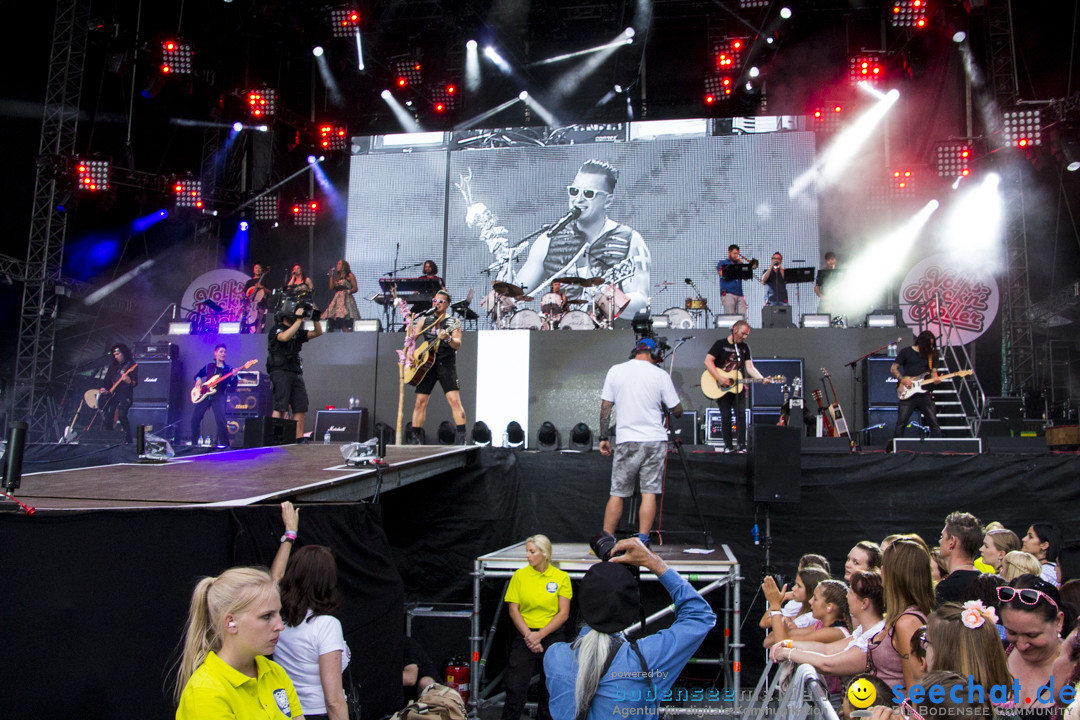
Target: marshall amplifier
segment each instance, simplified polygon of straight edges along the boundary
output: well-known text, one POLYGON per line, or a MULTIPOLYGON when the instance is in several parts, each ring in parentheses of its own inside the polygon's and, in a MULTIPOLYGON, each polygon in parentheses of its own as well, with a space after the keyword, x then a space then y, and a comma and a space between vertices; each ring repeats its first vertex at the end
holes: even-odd
POLYGON ((165 360, 138 360, 138 382, 133 392, 133 399, 135 403, 158 405, 171 405, 179 407, 179 400, 181 389, 181 379, 182 365, 179 361, 165 360))
POLYGON ((364 407, 357 410, 319 410, 317 413, 315 430, 313 436, 316 442, 320 441, 324 438, 326 431, 330 432, 331 440, 335 442, 360 442, 368 439, 368 412, 364 407))
POLYGON ((866 359, 866 385, 867 407, 881 407, 896 406, 898 402, 897 391, 897 380, 891 374, 891 365, 895 362, 895 358, 887 357, 872 357, 866 359))
POLYGON ((178 352, 177 344, 165 342, 159 343, 139 343, 134 345, 133 352, 135 361, 152 360, 171 360, 176 359, 178 352))
POLYGON ((269 376, 264 373, 253 371, 241 371, 237 376, 238 382, 237 387, 227 392, 226 397, 226 414, 231 417, 247 417, 270 414, 272 410, 272 397, 269 376))

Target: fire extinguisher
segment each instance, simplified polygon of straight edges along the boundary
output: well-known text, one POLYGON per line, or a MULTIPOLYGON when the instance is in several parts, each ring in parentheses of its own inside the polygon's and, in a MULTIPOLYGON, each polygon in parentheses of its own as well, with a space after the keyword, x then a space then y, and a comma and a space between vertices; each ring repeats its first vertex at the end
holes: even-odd
POLYGON ((456 656, 450 661, 445 670, 446 681, 445 683, 447 687, 455 689, 460 695, 464 703, 468 703, 469 695, 470 667, 466 656, 456 656))

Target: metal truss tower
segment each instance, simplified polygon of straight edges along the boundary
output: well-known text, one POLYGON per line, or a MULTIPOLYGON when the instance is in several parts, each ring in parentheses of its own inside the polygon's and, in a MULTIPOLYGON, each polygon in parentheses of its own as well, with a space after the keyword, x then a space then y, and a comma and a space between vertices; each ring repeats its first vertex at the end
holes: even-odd
POLYGON ((58 169, 66 166, 65 160, 74 155, 81 89, 90 13, 89 0, 60 0, 57 4, 50 55, 34 192, 19 331, 11 419, 29 422, 31 439, 41 440, 51 420, 49 386, 52 378, 55 338, 57 305, 56 284, 60 279, 67 217, 55 209, 59 187, 58 169))

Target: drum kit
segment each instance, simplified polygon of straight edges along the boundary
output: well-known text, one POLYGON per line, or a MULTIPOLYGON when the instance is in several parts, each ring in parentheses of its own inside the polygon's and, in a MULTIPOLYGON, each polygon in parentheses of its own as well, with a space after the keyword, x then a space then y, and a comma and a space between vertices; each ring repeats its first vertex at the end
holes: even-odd
MULTIPOLYGON (((697 327, 699 319, 704 316, 707 325, 709 310, 706 298, 699 295, 695 297, 686 297, 683 307, 671 306, 661 314, 668 319, 668 326, 673 329, 688 330, 697 327)), ((673 281, 663 281, 655 286, 660 289, 656 294, 663 292, 670 287, 681 284, 673 281)), ((688 278, 685 283, 693 285, 688 278)))
POLYGON ((497 329, 553 330, 557 329, 588 330, 599 328, 609 329, 630 303, 630 298, 614 283, 605 283, 603 278, 584 278, 572 276, 553 278, 552 283, 585 288, 600 288, 592 294, 592 299, 565 299, 561 293, 553 292, 544 293, 540 299, 540 312, 527 308, 519 308, 517 304, 535 301, 520 286, 500 281, 492 282, 492 288, 481 303, 489 318, 497 329))

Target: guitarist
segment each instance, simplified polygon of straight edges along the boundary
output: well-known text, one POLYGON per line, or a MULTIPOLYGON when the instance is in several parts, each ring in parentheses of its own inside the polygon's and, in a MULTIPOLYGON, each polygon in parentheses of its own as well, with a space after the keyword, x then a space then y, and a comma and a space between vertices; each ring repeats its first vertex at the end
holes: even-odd
POLYGON ((100 388, 99 407, 105 420, 107 429, 113 429, 115 418, 119 421, 125 435, 125 443, 131 443, 133 439, 128 416, 128 412, 133 402, 133 391, 138 382, 138 370, 134 366, 131 350, 123 342, 114 346, 111 352, 113 360, 108 369, 103 382, 104 387, 100 388))
MULTIPOLYGON (((206 399, 194 405, 190 424, 192 444, 201 436, 201 422, 208 408, 212 407, 216 426, 215 445, 227 448, 229 441, 225 419, 225 394, 236 387, 237 379, 235 375, 218 383, 216 392, 206 399)), ((200 389, 205 381, 216 375, 226 375, 233 369, 225 363, 227 349, 224 344, 217 344, 214 349, 214 360, 203 366, 195 377, 195 387, 200 389)))
POLYGON ((440 289, 432 299, 432 310, 418 317, 409 331, 410 335, 417 338, 417 343, 439 341, 434 364, 416 387, 415 403, 412 418, 412 424, 407 442, 411 444, 424 444, 423 426, 431 393, 437 382, 442 386, 456 427, 455 444, 465 444, 466 418, 460 397, 460 385, 456 370, 456 354, 462 345, 462 335, 460 325, 449 332, 446 327, 452 323, 448 313, 452 296, 444 289, 440 289))
MULTIPOLYGON (((936 337, 929 330, 925 330, 916 337, 914 345, 903 348, 897 355, 896 360, 891 366, 890 371, 903 388, 911 388, 914 379, 929 374, 929 382, 937 383, 939 374, 934 366, 937 359, 936 337)), ((929 427, 934 438, 941 438, 942 434, 936 415, 936 410, 931 392, 922 392, 913 395, 905 400, 899 400, 894 437, 903 437, 907 425, 914 410, 919 409, 923 424, 929 427)))
MULTIPOLYGON (((714 343, 705 358, 704 363, 707 370, 722 387, 729 387, 734 384, 734 380, 722 376, 718 370, 728 372, 737 371, 741 374, 760 379, 767 383, 772 381, 763 377, 753 364, 750 349, 745 341, 750 332, 750 325, 744 320, 739 320, 733 326, 728 336, 714 343)), ((745 400, 746 386, 740 393, 728 392, 717 399, 725 448, 724 453, 745 452, 746 444, 745 411, 745 400), (732 414, 733 412, 738 434, 738 445, 732 440, 732 414)))

